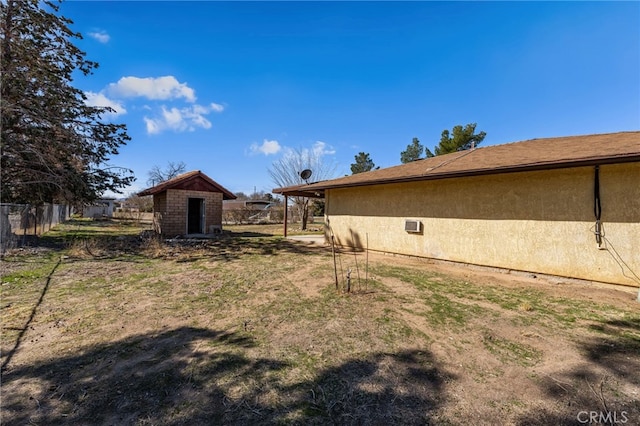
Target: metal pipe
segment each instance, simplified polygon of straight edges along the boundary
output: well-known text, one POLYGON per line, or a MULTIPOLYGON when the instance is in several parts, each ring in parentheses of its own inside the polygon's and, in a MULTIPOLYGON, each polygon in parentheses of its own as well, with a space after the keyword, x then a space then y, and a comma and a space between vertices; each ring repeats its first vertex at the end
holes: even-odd
POLYGON ((597 244, 599 248, 602 246, 602 238, 601 217, 602 209, 601 207, 600 192, 599 165, 596 165, 594 171, 594 213, 596 221, 595 224, 595 235, 597 244))
POLYGON ((286 195, 284 195, 284 228, 283 232, 285 239, 287 236, 287 232, 288 212, 288 196, 286 195))

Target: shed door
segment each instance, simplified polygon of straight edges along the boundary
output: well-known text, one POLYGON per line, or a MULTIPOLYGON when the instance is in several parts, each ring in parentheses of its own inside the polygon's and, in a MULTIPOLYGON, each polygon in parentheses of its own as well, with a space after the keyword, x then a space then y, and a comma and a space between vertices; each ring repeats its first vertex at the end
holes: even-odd
POLYGON ((188 201, 187 224, 187 234, 200 234, 204 233, 204 228, 205 206, 204 199, 198 198, 189 198, 188 201))

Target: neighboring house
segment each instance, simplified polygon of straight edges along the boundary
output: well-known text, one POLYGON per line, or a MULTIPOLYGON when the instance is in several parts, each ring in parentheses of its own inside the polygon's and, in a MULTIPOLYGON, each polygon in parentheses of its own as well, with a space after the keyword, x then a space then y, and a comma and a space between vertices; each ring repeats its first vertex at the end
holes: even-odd
POLYGON ((274 193, 287 196, 300 195, 325 198, 325 238, 332 236, 337 244, 351 247, 472 264, 640 287, 640 131, 605 134, 539 139, 485 147, 429 158, 402 165, 305 185, 274 189, 274 193))
POLYGON ((240 223, 264 220, 268 220, 270 217, 271 208, 273 205, 271 201, 265 200, 230 200, 223 202, 223 221, 226 223, 240 223))
POLYGON ((248 209, 249 210, 256 210, 256 211, 265 209, 272 202, 267 200, 225 200, 223 203, 223 211, 240 210, 248 209))
POLYGON ((106 217, 111 218, 115 209, 115 205, 116 201, 115 198, 103 198, 96 201, 92 204, 83 208, 83 217, 90 218, 101 218, 106 217))
POLYGON ((178 176, 153 187, 146 189, 137 195, 142 196, 153 195, 154 229, 160 234, 167 237, 186 235, 203 235, 220 233, 222 229, 222 210, 223 200, 236 199, 235 195, 198 170, 195 170, 178 176))

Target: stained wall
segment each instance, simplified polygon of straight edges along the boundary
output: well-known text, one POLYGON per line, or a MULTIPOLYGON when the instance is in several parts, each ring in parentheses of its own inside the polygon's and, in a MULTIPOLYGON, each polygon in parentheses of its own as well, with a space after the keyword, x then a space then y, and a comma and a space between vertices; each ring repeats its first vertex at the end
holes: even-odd
POLYGON ((599 166, 601 219, 604 236, 600 245, 596 244, 594 205, 594 167, 512 173, 326 190, 325 218, 327 237, 333 232, 337 244, 352 247, 459 262, 635 286, 640 286, 640 163, 599 166), (420 220, 423 230, 417 234, 405 231, 405 219, 420 220))

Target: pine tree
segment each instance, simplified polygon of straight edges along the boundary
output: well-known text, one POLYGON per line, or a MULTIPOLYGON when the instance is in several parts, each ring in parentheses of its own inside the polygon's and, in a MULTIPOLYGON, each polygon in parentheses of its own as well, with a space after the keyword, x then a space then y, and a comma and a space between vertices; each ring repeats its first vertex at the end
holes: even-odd
POLYGON ((354 174, 365 172, 372 170, 376 168, 374 163, 370 157, 368 153, 361 152, 355 156, 355 163, 352 163, 350 167, 353 175, 354 174))
POLYGON ((426 152, 427 157, 431 157, 473 148, 480 144, 484 139, 487 134, 483 131, 475 135, 476 123, 469 123, 464 128, 460 125, 454 126, 451 135, 448 130, 444 130, 441 135, 441 139, 439 145, 435 147, 435 153, 432 153, 427 147, 426 152))
POLYGON ((408 145, 406 150, 401 153, 401 163, 408 163, 420 159, 424 149, 423 145, 420 142, 418 138, 413 138, 412 143, 408 145))
POLYGON ((88 106, 83 91, 72 86, 72 74, 77 71, 87 77, 99 64, 85 59, 85 54, 70 41, 82 37, 70 29, 71 20, 57 15, 60 5, 49 1, 29 0, 6 0, 0 3, 0 52, 1 180, 1 196, 3 202, 18 202, 38 204, 45 202, 62 201, 78 204, 87 203, 99 197, 107 190, 117 192, 135 180, 132 171, 108 165, 107 161, 130 139, 123 124, 114 124, 102 121, 104 113, 112 112, 111 108, 88 106))

